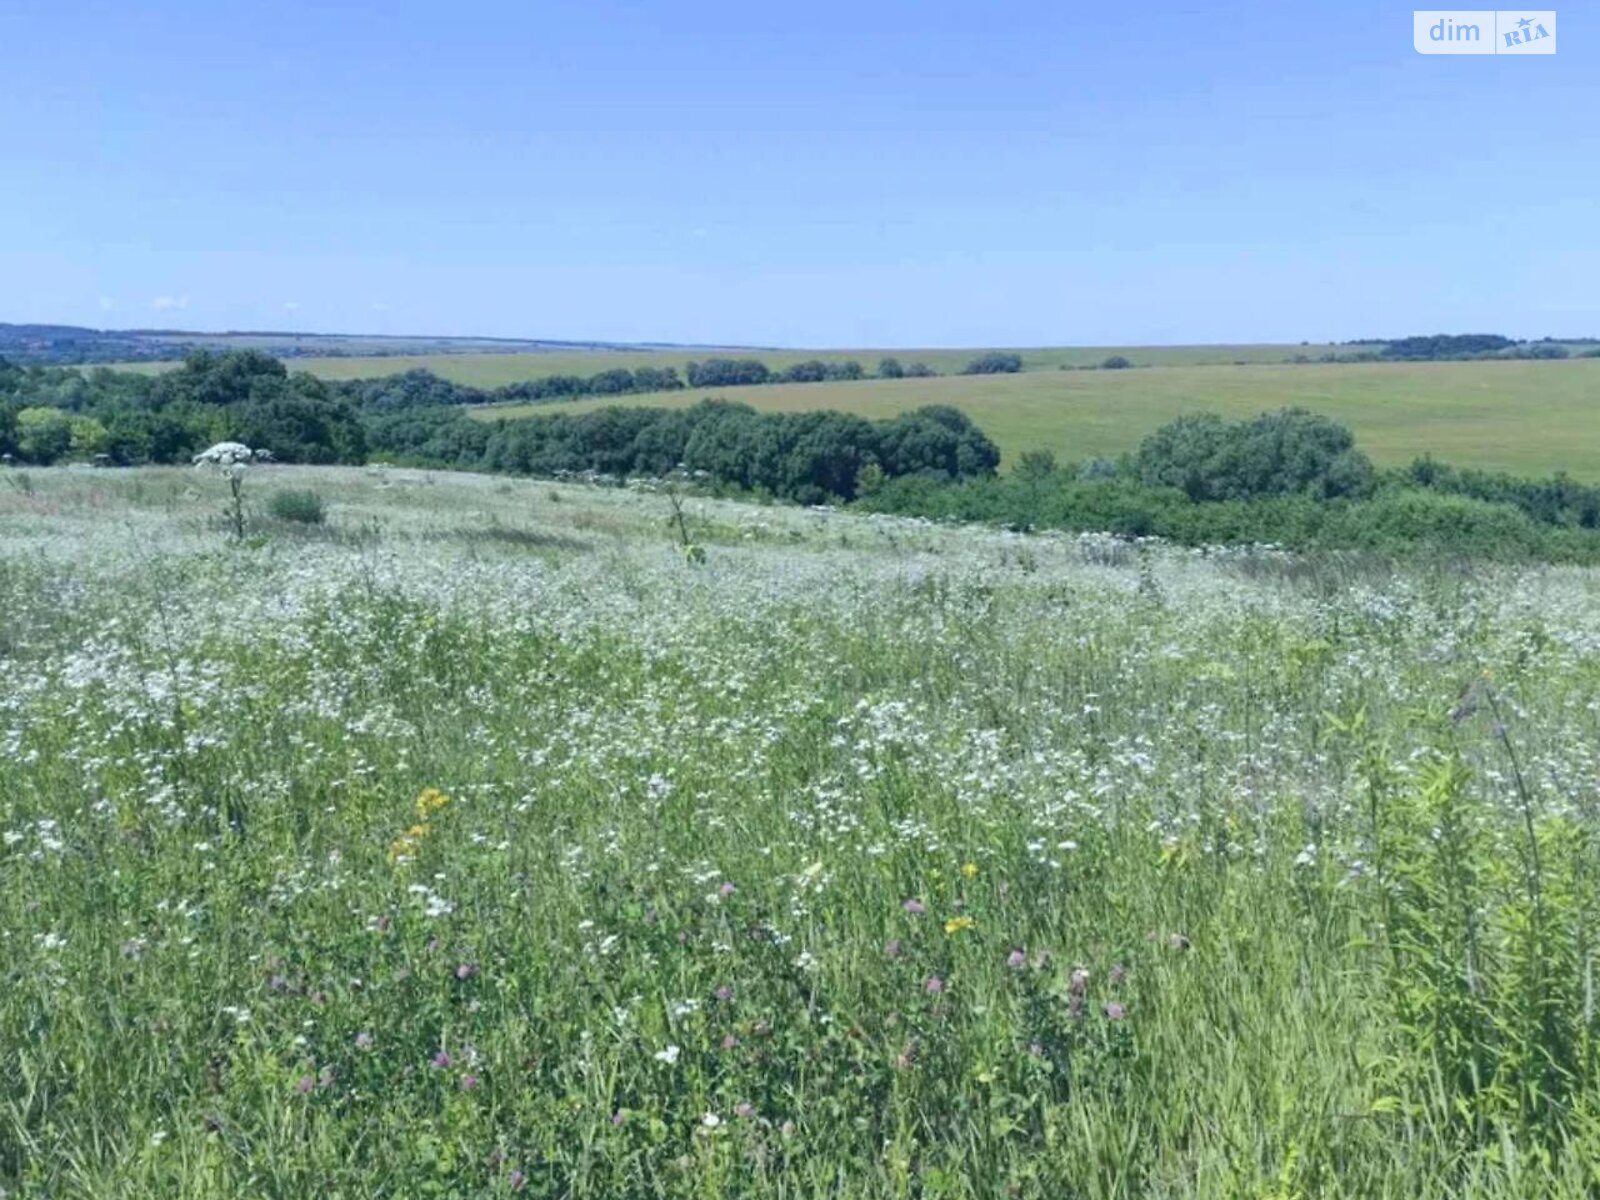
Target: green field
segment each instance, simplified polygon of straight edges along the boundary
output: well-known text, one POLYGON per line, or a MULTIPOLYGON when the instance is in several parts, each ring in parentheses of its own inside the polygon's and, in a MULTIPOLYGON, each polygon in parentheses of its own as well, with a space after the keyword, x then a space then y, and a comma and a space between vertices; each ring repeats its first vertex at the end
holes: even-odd
MULTIPOLYGON (((532 353, 483 353, 287 358, 290 369, 305 370, 330 380, 372 377, 421 368, 463 384, 489 388, 552 374, 587 375, 614 368, 682 366, 688 362, 716 357, 755 358, 776 369, 807 360, 844 361, 855 358, 870 372, 885 355, 898 358, 905 365, 919 361, 946 375, 957 372, 984 349, 805 349, 699 348, 690 350, 561 350, 532 353)), ((1110 356, 1121 354, 1137 365, 1205 365, 1247 363, 1280 363, 1300 353, 1312 357, 1328 351, 1355 348, 1322 345, 1252 344, 1242 345, 1018 348, 1026 371, 1054 371, 1061 367, 1097 366, 1110 356)), ((174 362, 124 364, 119 368, 154 373, 176 366, 174 362)))
POLYGON ((1600 919, 1600 573, 1484 565, 1470 574, 1242 548, 1215 552, 688 497, 682 527, 703 553, 683 554, 662 493, 400 469, 269 467, 244 475, 245 539, 226 532, 227 480, 188 468, 0 471, 0 1195, 33 1198, 545 1197, 549 1200, 1066 1200, 1593 1196, 1600 1179, 1600 1065, 1592 994, 1600 919), (268 501, 291 488, 326 500, 326 524, 272 520, 268 501))
MULTIPOLYGON (((1426 452, 1452 464, 1543 476, 1562 470, 1582 479, 1600 479, 1600 360, 1178 367, 1122 371, 1032 372, 1014 375, 727 388, 716 394, 769 410, 839 409, 877 419, 924 404, 950 404, 964 409, 1000 445, 1008 462, 1027 449, 1048 448, 1064 459, 1116 455, 1132 449, 1150 431, 1181 413, 1206 410, 1237 417, 1290 405, 1304 406, 1349 424, 1364 450, 1379 464, 1403 464, 1426 452)), ((588 400, 563 405, 483 408, 472 412, 482 418, 584 411, 620 401, 588 400)), ((625 398, 624 404, 694 404, 706 393, 687 391, 625 398)))

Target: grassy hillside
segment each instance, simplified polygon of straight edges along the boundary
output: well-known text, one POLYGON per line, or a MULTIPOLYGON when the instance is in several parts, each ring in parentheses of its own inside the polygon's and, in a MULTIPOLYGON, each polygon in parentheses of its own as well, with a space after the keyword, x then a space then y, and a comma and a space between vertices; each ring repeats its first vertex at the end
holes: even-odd
MULTIPOLYGON (((1584 479, 1600 479, 1600 359, 1583 360, 1380 364, 1214 366, 1083 372, 1040 371, 1014 375, 729 388, 719 394, 765 409, 838 409, 881 418, 925 403, 953 404, 968 412, 1001 447, 1009 461, 1026 449, 1047 447, 1063 457, 1111 456, 1132 449, 1145 434, 1177 415, 1202 409, 1239 417, 1287 405, 1302 405, 1347 423, 1376 462, 1398 465, 1426 452, 1451 463, 1540 475, 1562 470, 1584 479)), ((685 392, 627 398, 629 403, 692 404, 707 393, 685 392)), ((476 409, 480 417, 550 413, 550 406, 476 409)), ((561 406, 561 411, 583 411, 617 401, 591 400, 561 406)))

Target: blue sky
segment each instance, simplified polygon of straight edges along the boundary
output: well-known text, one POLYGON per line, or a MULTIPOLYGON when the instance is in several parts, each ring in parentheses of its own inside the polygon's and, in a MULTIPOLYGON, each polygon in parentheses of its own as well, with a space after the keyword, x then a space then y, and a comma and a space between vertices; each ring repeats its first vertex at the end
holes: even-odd
POLYGON ((1319 340, 1443 331, 1600 336, 1600 23, 1582 8, 1561 9, 1555 57, 1419 56, 1412 47, 1412 10, 1387 3, 1141 3, 1100 7, 1038 0, 734 2, 303 2, 8 0, 0 9, 0 319, 119 327, 256 328, 865 347, 1319 340))

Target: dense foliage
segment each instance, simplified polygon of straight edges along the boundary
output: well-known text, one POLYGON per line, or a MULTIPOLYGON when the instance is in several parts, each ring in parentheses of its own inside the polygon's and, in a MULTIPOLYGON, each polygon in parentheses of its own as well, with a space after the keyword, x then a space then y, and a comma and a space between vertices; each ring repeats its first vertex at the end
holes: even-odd
MULTIPOLYGON (((810 383, 860 380, 868 377, 860 362, 853 360, 835 362, 813 359, 791 364, 779 369, 770 368, 760 360, 715 358, 703 362, 688 362, 685 374, 691 388, 717 388, 775 383, 810 383)), ((880 362, 877 377, 886 379, 912 376, 930 376, 936 374, 924 364, 915 363, 906 368, 895 358, 885 358, 880 362)))
POLYGON ((1387 357, 1402 358, 1440 358, 1471 355, 1504 350, 1515 344, 1511 338, 1494 334, 1466 334, 1454 335, 1438 334, 1429 336, 1412 336, 1398 339, 1387 344, 1381 352, 1387 357))
POLYGON ((865 378, 864 370, 859 362, 851 360, 840 363, 832 363, 813 359, 789 365, 777 374, 774 381, 781 383, 810 383, 832 381, 853 381, 865 378))
POLYGON ((1424 458, 1403 471, 1376 472, 1355 447, 1348 430, 1313 414, 1288 410, 1235 424, 1207 415, 1182 418, 1149 435, 1136 453, 1120 464, 1098 460, 1062 467, 1049 452, 1030 452, 1007 475, 948 483, 924 478, 893 479, 859 502, 877 511, 1032 528, 1111 532, 1130 537, 1154 536, 1189 545, 1272 544, 1298 549, 1354 549, 1396 553, 1423 551, 1463 557, 1600 562, 1600 489, 1566 479, 1530 480, 1478 471, 1458 471, 1424 458))
POLYGON ((497 389, 487 398, 493 402, 536 403, 573 399, 584 396, 613 396, 638 393, 680 390, 685 385, 674 367, 648 368, 614 368, 586 377, 571 375, 552 375, 514 383, 497 389))
MULTIPOLYGON (((808 503, 855 497, 864 472, 869 479, 918 474, 943 479, 993 475, 1000 452, 959 410, 929 406, 878 423, 838 412, 762 413, 743 405, 708 399, 688 409, 620 408, 503 422, 491 427, 482 454, 482 467, 503 473, 551 475, 566 472, 594 472, 613 476, 664 475, 679 468, 702 473, 712 481, 808 503)), ((438 429, 427 429, 429 442, 439 437, 438 429)), ((383 446, 406 455, 405 446, 383 446)))
POLYGON ((690 387, 719 387, 763 384, 770 380, 772 373, 764 363, 753 359, 736 360, 715 358, 702 362, 691 361, 686 366, 686 376, 690 387))
POLYGON ((180 462, 208 444, 227 439, 270 448, 281 462, 350 463, 365 461, 365 436, 356 407, 336 388, 305 372, 290 373, 281 361, 256 351, 197 352, 189 356, 181 368, 154 376, 98 368, 86 374, 73 369, 0 365, 0 451, 30 463, 47 464, 62 460, 100 460, 119 465, 180 462))
POLYGON ((1022 360, 1019 354, 1012 352, 993 351, 978 356, 969 361, 963 369, 961 374, 976 375, 1011 373, 1021 372, 1022 360))
POLYGON ((1263 415, 1246 422, 1229 422, 1209 413, 1183 417, 1157 430, 1141 444, 1135 459, 1140 480, 1150 486, 1180 488, 1191 500, 1239 500, 1265 496, 1308 495, 1323 499, 1363 495, 1371 489, 1373 471, 1370 462, 1355 447, 1351 431, 1329 419, 1297 408, 1263 415))

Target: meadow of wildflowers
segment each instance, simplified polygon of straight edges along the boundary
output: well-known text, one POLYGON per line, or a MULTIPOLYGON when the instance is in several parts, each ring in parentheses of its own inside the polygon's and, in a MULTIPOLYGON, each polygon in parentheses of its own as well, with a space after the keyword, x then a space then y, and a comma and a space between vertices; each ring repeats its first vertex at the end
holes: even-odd
POLYGON ((246 477, 242 538, 216 478, 184 470, 0 472, 0 1194, 9 1197, 980 1197, 1593 1195, 1600 1187, 1600 1090, 1595 1063, 1596 801, 1600 785, 1600 574, 1580 569, 1388 565, 1240 550, 1213 553, 689 499, 681 515, 652 493, 416 472, 272 467, 246 477), (322 524, 272 520, 267 499, 281 487, 315 491, 328 505, 322 524))

